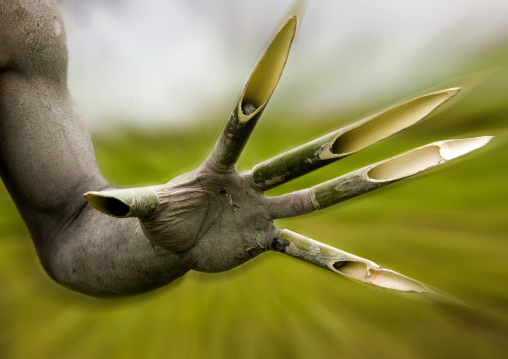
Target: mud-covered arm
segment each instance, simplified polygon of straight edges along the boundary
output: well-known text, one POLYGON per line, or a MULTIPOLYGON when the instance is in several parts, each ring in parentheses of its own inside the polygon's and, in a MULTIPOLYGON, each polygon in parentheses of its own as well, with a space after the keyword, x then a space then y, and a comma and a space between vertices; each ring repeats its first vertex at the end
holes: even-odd
POLYGON ((83 198, 83 193, 92 190, 99 190, 110 187, 99 173, 90 137, 82 116, 67 89, 67 51, 63 23, 55 1, 41 0, 0 0, 0 172, 5 185, 13 198, 31 234, 42 265, 51 277, 67 287, 93 295, 118 295, 138 293, 165 284, 187 272, 176 257, 166 250, 154 248, 142 233, 137 219, 115 219, 93 210, 83 198))

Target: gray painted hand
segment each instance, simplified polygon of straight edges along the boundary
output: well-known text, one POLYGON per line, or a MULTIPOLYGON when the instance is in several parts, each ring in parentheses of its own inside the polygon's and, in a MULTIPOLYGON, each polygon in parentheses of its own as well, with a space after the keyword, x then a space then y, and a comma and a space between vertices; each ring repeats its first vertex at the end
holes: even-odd
POLYGON ((156 245, 176 253, 187 268, 207 272, 216 272, 228 270, 245 262, 268 248, 272 239, 277 237, 277 232, 272 224, 273 218, 269 212, 266 197, 254 187, 248 175, 242 175, 234 170, 221 170, 210 161, 197 170, 171 181, 157 191, 161 198, 161 204, 155 212, 141 221, 142 228, 148 239, 156 245))
POLYGON ((30 231, 42 265, 51 277, 66 287, 95 296, 115 296, 139 293, 167 284, 191 269, 206 272, 226 271, 245 262, 266 250, 272 250, 292 256, 350 278, 381 287, 400 291, 433 292, 428 286, 377 265, 373 262, 334 248, 287 230, 278 230, 273 223, 274 219, 296 216, 324 208, 411 176, 466 154, 488 143, 491 137, 436 142, 366 167, 316 186, 277 197, 266 197, 265 191, 365 148, 414 124, 457 93, 458 87, 431 93, 410 100, 284 153, 255 166, 252 171, 240 175, 234 166, 281 77, 296 29, 297 17, 291 17, 281 28, 251 74, 246 86, 211 154, 197 170, 171 180, 167 184, 141 188, 113 190, 99 173, 89 135, 83 120, 67 89, 65 35, 56 3, 50 0, 3 0, 0 15, 0 173, 30 231))

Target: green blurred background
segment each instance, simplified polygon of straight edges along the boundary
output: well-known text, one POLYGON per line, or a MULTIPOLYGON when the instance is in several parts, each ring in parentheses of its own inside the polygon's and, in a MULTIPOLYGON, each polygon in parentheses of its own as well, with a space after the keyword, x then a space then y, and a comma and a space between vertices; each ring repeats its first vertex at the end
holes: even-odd
MULTIPOLYGON (((508 37, 501 37, 494 44, 472 55, 455 70, 441 75, 438 88, 420 79, 411 95, 462 84, 464 91, 427 120, 397 136, 270 192, 275 195, 310 186, 414 147, 442 139, 492 135, 497 136, 487 147, 441 168, 363 196, 322 212, 276 222, 279 228, 286 228, 371 260, 449 293, 466 304, 453 306, 419 296, 398 294, 351 281, 277 253, 267 253, 230 272, 212 275, 192 272, 170 285, 151 293, 131 298, 106 300, 90 298, 61 288, 46 276, 38 262, 27 231, 5 189, 0 189, 0 358, 7 358, 419 358, 506 358, 508 354, 508 194, 506 188, 508 149, 508 71, 502 67, 508 62, 508 37)), ((125 186, 161 183, 198 165, 210 151, 224 123, 224 112, 206 113, 206 121, 187 127, 153 125, 151 129, 134 125, 111 129, 91 128, 101 172, 116 185, 125 186)), ((395 91, 378 98, 364 99, 355 109, 323 111, 313 119, 308 113, 284 112, 285 97, 273 98, 279 103, 268 108, 251 138, 239 163, 239 169, 244 170, 267 158, 404 99, 395 91)), ((235 102, 225 99, 227 107, 235 102)))

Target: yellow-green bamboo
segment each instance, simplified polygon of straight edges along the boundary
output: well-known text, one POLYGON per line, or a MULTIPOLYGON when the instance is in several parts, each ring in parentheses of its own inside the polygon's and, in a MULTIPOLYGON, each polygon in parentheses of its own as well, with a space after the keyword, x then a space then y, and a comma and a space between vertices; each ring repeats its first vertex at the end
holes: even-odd
POLYGON ((91 192, 84 193, 84 198, 95 208, 100 211, 111 216, 123 218, 128 217, 134 217, 143 218, 148 216, 154 212, 158 207, 160 203, 159 197, 155 189, 151 187, 138 187, 140 188, 119 189, 91 192))
POLYGON ((428 293, 436 293, 431 288, 422 283, 393 271, 383 268, 371 261, 354 255, 319 242, 312 239, 288 230, 282 230, 277 239, 274 239, 273 249, 280 252, 331 271, 349 278, 382 288, 405 292, 428 293))
POLYGON ((257 64, 246 85, 239 100, 232 113, 210 156, 215 165, 224 169, 232 168, 236 163, 261 114, 277 85, 285 65, 296 29, 297 19, 293 16, 287 21, 276 35, 265 53, 257 64))
POLYGON ((387 185, 448 162, 486 145, 493 137, 485 136, 476 138, 441 141, 426 145, 397 156, 365 167, 358 170, 312 187, 310 195, 315 209, 322 209, 387 185))
POLYGON ((425 117, 435 109, 455 95, 461 89, 457 88, 452 88, 417 97, 372 116, 330 133, 322 137, 286 152, 259 164, 253 168, 252 177, 255 184, 262 190, 267 190, 291 180, 358 151, 401 131, 417 122, 425 117))

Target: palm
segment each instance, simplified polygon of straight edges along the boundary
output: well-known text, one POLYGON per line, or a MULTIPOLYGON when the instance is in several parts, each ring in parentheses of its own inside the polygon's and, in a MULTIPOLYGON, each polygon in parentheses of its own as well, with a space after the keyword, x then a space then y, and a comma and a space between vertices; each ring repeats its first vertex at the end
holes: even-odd
POLYGON ((200 271, 215 272, 228 270, 252 258, 269 247, 270 238, 276 236, 272 223, 273 219, 267 209, 266 200, 262 193, 253 186, 248 175, 244 176, 233 170, 221 171, 203 166, 197 170, 177 178, 164 185, 164 192, 170 194, 153 215, 142 221, 143 228, 149 239, 156 245, 177 253, 188 268, 200 271))

